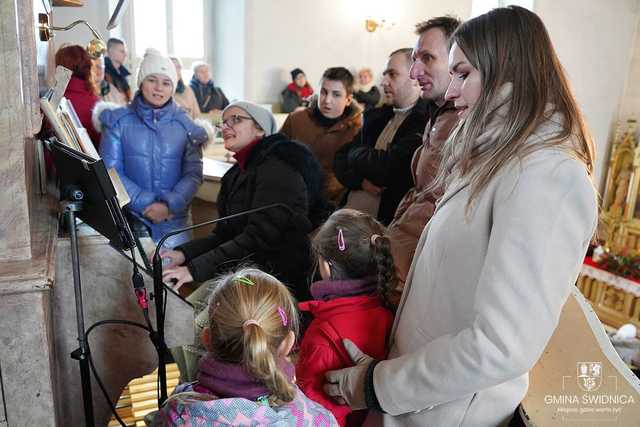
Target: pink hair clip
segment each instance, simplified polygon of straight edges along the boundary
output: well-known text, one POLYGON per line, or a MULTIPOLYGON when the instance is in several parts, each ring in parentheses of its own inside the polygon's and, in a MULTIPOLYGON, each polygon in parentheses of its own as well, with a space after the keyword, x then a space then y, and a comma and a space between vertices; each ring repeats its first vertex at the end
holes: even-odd
POLYGON ((341 228, 338 228, 337 244, 340 251, 345 251, 346 249, 346 244, 344 240, 343 232, 341 228))
POLYGON ((288 325, 288 319, 286 313, 283 308, 279 306, 277 310, 279 315, 281 318, 284 327, 288 325))

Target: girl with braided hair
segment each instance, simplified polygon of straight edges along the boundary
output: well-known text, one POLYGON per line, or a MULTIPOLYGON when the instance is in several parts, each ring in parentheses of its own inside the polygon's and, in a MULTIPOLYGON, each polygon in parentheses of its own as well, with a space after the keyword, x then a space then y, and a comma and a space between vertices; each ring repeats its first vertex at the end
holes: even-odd
POLYGON ((202 331, 201 342, 209 352, 200 361, 198 381, 180 385, 155 417, 152 426, 226 425, 241 426, 270 425, 295 427, 303 424, 309 427, 338 425, 330 412, 305 396, 295 384, 295 370, 287 356, 294 344, 299 322, 294 300, 285 286, 274 277, 257 269, 246 268, 221 278, 214 284, 208 307, 209 325, 202 331))
POLYGON ((312 245, 322 280, 312 284, 310 290, 313 300, 299 304, 300 310, 310 312, 313 318, 301 342, 296 372, 299 386, 307 396, 331 410, 341 426, 360 425, 366 413, 353 413, 348 406, 337 404, 326 395, 322 389, 325 371, 343 368, 353 365, 342 340, 350 340, 359 347, 368 349, 368 354, 376 354, 378 358, 385 358, 386 339, 393 322, 393 313, 388 309, 390 289, 394 289, 395 271, 388 238, 384 237, 385 227, 374 218, 357 210, 343 209, 333 213, 321 227, 313 239, 312 245))

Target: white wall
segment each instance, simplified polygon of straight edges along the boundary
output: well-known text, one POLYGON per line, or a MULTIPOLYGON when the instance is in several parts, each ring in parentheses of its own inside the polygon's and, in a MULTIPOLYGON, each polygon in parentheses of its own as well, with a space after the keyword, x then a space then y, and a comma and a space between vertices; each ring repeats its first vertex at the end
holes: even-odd
POLYGON ((596 183, 601 185, 605 175, 610 140, 617 120, 620 103, 630 67, 637 23, 640 10, 640 0, 616 0, 612 1, 590 0, 534 0, 534 11, 539 14, 547 27, 560 59, 568 74, 576 96, 595 141, 597 150, 596 183))
POLYGON ((246 68, 245 59, 247 52, 245 42, 247 31, 245 31, 246 17, 245 0, 216 0, 210 12, 212 16, 212 24, 210 28, 205 27, 205 32, 210 31, 210 43, 211 49, 208 49, 207 56, 212 66, 213 77, 215 84, 221 86, 229 100, 245 99, 245 72, 246 68))
MULTIPOLYGON (((83 6, 79 7, 52 7, 52 25, 57 26, 66 26, 77 20, 85 20, 98 32, 105 42, 111 37, 115 37, 120 38, 126 41, 130 50, 134 49, 132 34, 132 21, 131 16, 132 4, 136 0, 131 0, 129 6, 122 19, 119 26, 109 32, 106 27, 117 0, 85 0, 83 6)), ((85 25, 80 24, 70 30, 62 32, 55 32, 54 39, 54 51, 58 49, 62 44, 78 44, 85 47, 94 36, 85 25)), ((130 71, 135 69, 134 64, 131 63, 132 58, 128 56, 126 65, 130 71)))
POLYGON ((632 60, 631 65, 629 68, 619 114, 619 120, 624 121, 631 119, 640 120, 640 13, 637 21, 632 60))
POLYGON ((415 23, 437 15, 452 13, 462 18, 469 17, 471 10, 471 0, 451 0, 447 1, 421 0, 374 1, 370 0, 246 0, 246 39, 245 97, 261 103, 280 103, 280 92, 290 81, 289 71, 297 66, 303 69, 315 90, 323 71, 330 66, 344 66, 353 70, 366 66, 371 67, 378 80, 388 54, 397 48, 414 46, 416 38, 413 32, 415 23), (368 33, 363 26, 367 11, 380 10, 382 15, 391 16, 396 25, 389 29, 382 28, 373 33, 368 33))
MULTIPOLYGON (((63 27, 68 25, 77 20, 86 20, 106 41, 109 37, 109 32, 105 29, 109 18, 109 2, 105 0, 85 0, 84 6, 80 7, 52 7, 52 25, 63 27)), ((64 43, 79 44, 85 47, 92 38, 93 40, 93 35, 85 25, 81 24, 70 30, 63 32, 55 32, 54 43, 56 49, 64 43)))

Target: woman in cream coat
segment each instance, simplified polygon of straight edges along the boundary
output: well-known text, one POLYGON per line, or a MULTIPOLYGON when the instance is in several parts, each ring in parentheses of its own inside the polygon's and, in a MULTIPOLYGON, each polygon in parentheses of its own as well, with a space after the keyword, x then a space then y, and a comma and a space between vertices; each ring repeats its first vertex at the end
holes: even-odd
POLYGON ((423 231, 391 333, 391 347, 388 361, 374 361, 348 342, 344 342, 357 366, 328 373, 325 390, 356 409, 372 408, 369 421, 387 426, 493 426, 507 424, 528 389, 528 373, 542 353, 557 324, 563 306, 576 279, 597 219, 596 195, 592 183, 593 145, 543 23, 536 15, 520 7, 499 8, 464 23, 453 36, 449 62, 452 79, 446 97, 454 103, 463 120, 444 148, 442 165, 437 181, 447 186, 434 215, 423 231))

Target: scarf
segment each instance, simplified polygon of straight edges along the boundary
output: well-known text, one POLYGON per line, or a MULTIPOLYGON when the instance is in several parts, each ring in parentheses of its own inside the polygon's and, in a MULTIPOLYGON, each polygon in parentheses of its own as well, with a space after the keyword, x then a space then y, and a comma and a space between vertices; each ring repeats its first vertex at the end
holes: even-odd
MULTIPOLYGON (((473 143, 473 151, 478 152, 485 151, 491 145, 492 145, 503 130, 506 115, 509 110, 511 101, 512 87, 512 83, 505 83, 500 89, 492 103, 491 113, 489 115, 488 120, 482 132, 473 143)), ((447 157, 446 170, 450 173, 445 184, 447 185, 459 172, 459 163, 463 155, 466 143, 460 143, 452 147, 451 156, 447 157)), ((462 130, 469 116, 459 121, 459 125, 452 131, 451 135, 456 134, 462 130)), ((451 136, 448 141, 452 141, 451 136)))
POLYGON ((359 92, 368 93, 370 92, 374 85, 374 82, 372 81, 365 85, 360 85, 358 90, 359 92))
POLYGON ((321 112, 319 106, 317 104, 312 107, 312 114, 314 118, 321 127, 326 128, 330 128, 341 121, 345 119, 351 115, 353 110, 351 105, 347 106, 344 111, 342 115, 336 118, 328 118, 324 116, 321 112))
MULTIPOLYGON (((512 83, 506 82, 498 91, 492 102, 486 123, 477 138, 473 141, 461 141, 446 151, 451 150, 445 166, 449 174, 445 181, 446 188, 456 179, 460 177, 460 163, 466 149, 478 153, 483 153, 491 150, 499 137, 504 133, 508 114, 511 107, 511 100, 513 88, 512 83)), ((526 144, 535 144, 542 148, 545 142, 562 132, 562 127, 564 120, 561 114, 555 111, 554 105, 547 103, 544 113, 544 117, 536 127, 532 134, 527 137, 526 144)), ((454 130, 452 136, 463 130, 464 124, 470 117, 466 116, 454 130)), ((485 167, 481 164, 476 167, 485 167)), ((454 141, 450 136, 449 141, 454 141)))
MULTIPOLYGON (((243 398, 254 401, 261 397, 271 395, 271 391, 266 387, 262 381, 254 378, 241 364, 225 362, 213 358, 211 354, 207 354, 201 358, 199 366, 198 382, 194 387, 194 391, 206 394, 212 394, 220 398, 243 398)), ((295 374, 295 367, 288 361, 284 359, 278 359, 278 367, 289 381, 292 382, 295 374)))
POLYGON ((321 280, 313 283, 310 288, 311 296, 316 300, 328 301, 336 298, 372 294, 376 291, 376 284, 373 278, 365 278, 363 279, 327 280, 321 280))
POLYGON ((307 98, 313 94, 314 93, 312 88, 311 87, 308 83, 303 87, 301 88, 294 83, 289 83, 287 87, 287 89, 293 92, 296 92, 299 97, 303 98, 307 98))

